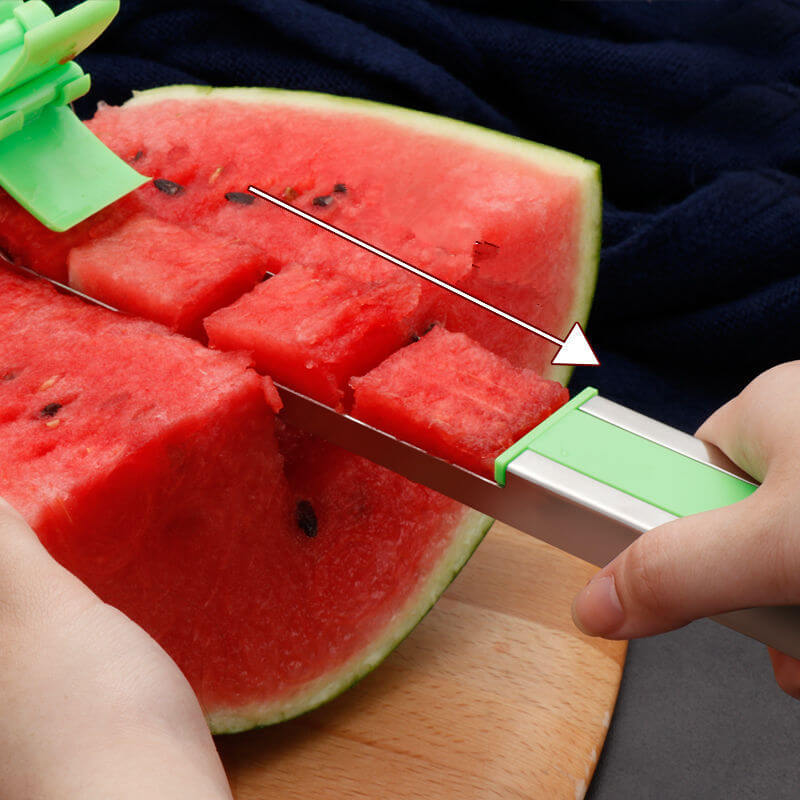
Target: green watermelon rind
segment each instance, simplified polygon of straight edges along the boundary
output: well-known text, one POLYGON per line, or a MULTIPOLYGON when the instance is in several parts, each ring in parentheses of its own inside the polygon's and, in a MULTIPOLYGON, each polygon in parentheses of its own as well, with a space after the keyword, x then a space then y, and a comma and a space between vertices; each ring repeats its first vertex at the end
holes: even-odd
POLYGON ((277 702, 245 706, 227 710, 219 709, 205 715, 213 734, 229 734, 280 723, 312 710, 330 701, 364 678, 384 660, 411 632, 422 620, 465 565, 491 527, 493 519, 469 508, 455 529, 450 543, 434 569, 427 576, 423 584, 395 614, 396 621, 383 629, 379 637, 367 647, 350 658, 345 664, 302 687, 298 693, 277 702))
MULTIPOLYGON (((601 235, 601 191, 600 168, 597 163, 559 149, 469 123, 428 113, 372 101, 313 92, 260 87, 217 87, 178 84, 137 92, 123 105, 138 106, 165 101, 223 100, 241 103, 285 105, 312 110, 362 114, 392 122, 412 130, 518 157, 546 170, 572 176, 580 181, 582 196, 582 208, 579 238, 579 267, 572 281, 576 291, 570 312, 564 322, 565 330, 551 332, 565 336, 577 320, 585 329, 596 284, 601 235)), ((545 372, 547 377, 567 384, 573 367, 551 365, 545 372)))

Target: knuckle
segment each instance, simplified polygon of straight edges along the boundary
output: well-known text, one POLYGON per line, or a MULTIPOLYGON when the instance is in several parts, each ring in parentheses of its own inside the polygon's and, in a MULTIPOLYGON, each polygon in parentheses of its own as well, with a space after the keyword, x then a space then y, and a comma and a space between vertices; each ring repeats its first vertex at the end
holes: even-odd
POLYGON ((800 360, 779 364, 759 374, 745 387, 740 396, 749 398, 756 395, 759 400, 766 395, 769 399, 773 398, 776 389, 784 390, 787 382, 800 383, 800 360))
POLYGON ((778 365, 756 376, 737 396, 711 416, 698 432, 703 438, 719 447, 736 463, 752 475, 763 480, 776 461, 789 455, 793 461, 800 438, 800 420, 791 404, 776 402, 776 399, 794 395, 800 391, 800 360, 778 365))

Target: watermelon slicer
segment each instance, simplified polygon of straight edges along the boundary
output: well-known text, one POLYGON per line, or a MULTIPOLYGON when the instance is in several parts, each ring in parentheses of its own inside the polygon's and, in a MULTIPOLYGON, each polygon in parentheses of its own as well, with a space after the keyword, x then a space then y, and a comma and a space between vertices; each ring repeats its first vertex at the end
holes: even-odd
POLYGON ((148 181, 98 140, 70 109, 69 104, 90 90, 90 77, 71 59, 95 40, 109 24, 119 9, 119 0, 88 0, 57 17, 41 0, 0 0, 0 185, 29 212, 52 230, 61 231, 69 228, 148 181))
MULTIPOLYGON (((726 506, 749 497, 759 485, 715 446, 599 396, 597 390, 589 386, 496 459, 495 474, 498 485, 510 486, 536 484, 546 495, 536 513, 536 536, 591 562, 602 566, 627 547, 639 534, 677 518, 726 506)), ((760 641, 796 658, 800 657, 800 606, 746 608, 711 617, 717 622, 760 641)))

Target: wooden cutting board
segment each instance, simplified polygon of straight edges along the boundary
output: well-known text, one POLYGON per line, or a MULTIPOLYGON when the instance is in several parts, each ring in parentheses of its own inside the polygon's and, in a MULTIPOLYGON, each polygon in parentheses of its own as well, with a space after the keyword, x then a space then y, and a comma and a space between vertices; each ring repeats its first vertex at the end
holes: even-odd
POLYGON ((270 728, 216 739, 237 800, 296 800, 424 798, 430 800, 509 798, 582 799, 585 794, 610 722, 622 673, 627 644, 589 639, 575 630, 570 617, 571 600, 595 568, 497 522, 464 570, 409 638, 375 671, 335 701, 301 718, 270 728))

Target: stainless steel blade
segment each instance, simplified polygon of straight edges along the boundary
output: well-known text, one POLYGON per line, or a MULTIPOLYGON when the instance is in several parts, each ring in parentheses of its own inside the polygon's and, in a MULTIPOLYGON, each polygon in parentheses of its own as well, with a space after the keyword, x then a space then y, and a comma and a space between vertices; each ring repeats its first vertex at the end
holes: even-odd
POLYGON ((42 275, 33 270, 21 265, 13 260, 4 252, 0 249, 0 258, 21 274, 46 281, 62 292, 67 293, 80 298, 93 304, 114 312, 120 313, 118 309, 54 279, 42 275))
MULTIPOLYGON (((625 548, 641 533, 674 518, 671 514, 531 452, 524 453, 509 466, 506 486, 501 487, 494 481, 436 457, 410 443, 400 440, 353 417, 336 411, 288 387, 277 384, 284 407, 279 416, 285 421, 499 520, 571 554, 597 565, 605 564, 625 548)), ((48 281, 59 289, 112 311, 118 309, 16 263, 0 250, 0 256, 22 273, 48 281)), ((697 441, 676 430, 678 436, 697 441)), ((658 425, 654 420, 643 417, 645 421, 658 425)), ((725 457, 718 453, 713 458, 725 457)))

